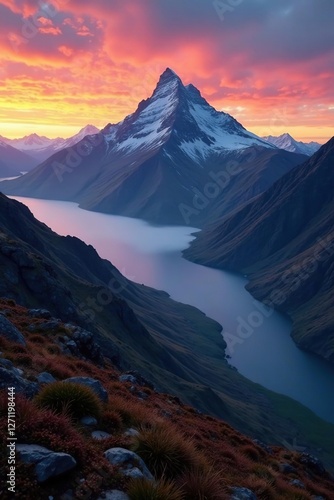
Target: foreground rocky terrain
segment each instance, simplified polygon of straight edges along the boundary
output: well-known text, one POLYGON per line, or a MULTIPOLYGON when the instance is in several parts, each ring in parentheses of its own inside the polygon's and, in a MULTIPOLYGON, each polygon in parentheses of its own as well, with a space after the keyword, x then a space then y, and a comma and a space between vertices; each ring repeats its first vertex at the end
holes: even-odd
MULTIPOLYGON (((122 372, 103 355, 92 334, 73 323, 65 322, 53 317, 49 311, 18 306, 12 299, 0 299, 0 421, 1 429, 7 429, 7 388, 14 385, 16 408, 16 470, 15 499, 97 499, 130 500, 134 499, 189 500, 295 499, 304 500, 333 499, 334 480, 317 458, 307 453, 275 446, 270 446, 239 433, 225 422, 200 412, 170 394, 158 392, 153 383, 134 371, 122 372)), ((1 470, 5 471, 7 466, 6 447, 7 435, 1 432, 1 470)), ((1 498, 13 498, 13 493, 7 490, 9 484, 1 482, 1 498)))

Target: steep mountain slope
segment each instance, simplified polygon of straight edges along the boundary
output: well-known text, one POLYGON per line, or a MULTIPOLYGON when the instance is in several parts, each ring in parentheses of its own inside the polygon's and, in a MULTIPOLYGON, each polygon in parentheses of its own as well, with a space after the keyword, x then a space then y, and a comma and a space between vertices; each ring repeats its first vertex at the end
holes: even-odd
POLYGON ((28 307, 45 307, 64 322, 71 321, 94 333, 94 338, 102 348, 103 354, 123 368, 137 369, 160 389, 172 392, 199 409, 220 417, 252 436, 264 438, 272 443, 280 443, 284 440, 291 441, 297 436, 300 445, 314 449, 319 447, 323 449, 322 456, 328 461, 334 463, 331 448, 327 441, 328 430, 333 428, 331 424, 326 425, 310 411, 288 398, 274 394, 247 380, 231 369, 223 358, 225 343, 220 333, 221 327, 195 308, 175 302, 165 293, 132 282, 123 277, 112 264, 100 258, 92 247, 73 237, 60 237, 43 224, 37 221, 26 206, 0 195, 0 296, 11 298, 28 307), (309 438, 323 425, 324 432, 309 438))
MULTIPOLYGON (((90 332, 84 332, 75 324, 64 324, 42 311, 32 311, 16 304, 12 299, 0 299, 0 319, 17 331, 25 344, 18 345, 0 333, 0 372, 7 378, 6 383, 0 376, 0 428, 8 427, 8 405, 7 382, 16 385, 16 442, 48 447, 57 452, 70 454, 78 463, 70 472, 40 483, 35 469, 23 464, 19 452, 16 458, 16 490, 21 500, 58 498, 71 497, 92 500, 97 498, 132 499, 138 496, 106 493, 111 487, 127 491, 130 484, 121 467, 110 467, 103 453, 111 447, 136 449, 137 438, 133 433, 157 433, 151 450, 156 457, 156 468, 143 449, 136 450, 154 475, 158 485, 161 474, 166 478, 166 470, 172 480, 180 482, 171 473, 171 466, 182 451, 182 469, 175 470, 177 477, 184 467, 192 466, 200 460, 202 473, 198 476, 191 474, 183 478, 182 490, 189 491, 184 485, 193 483, 192 494, 188 492, 186 499, 231 500, 231 493, 246 487, 260 500, 300 498, 300 488, 291 479, 297 479, 304 485, 302 499, 330 498, 334 487, 334 480, 318 459, 305 453, 274 446, 267 446, 238 432, 223 421, 197 411, 173 395, 156 391, 152 383, 135 372, 121 373, 112 363, 100 356, 98 361, 89 354, 99 351, 93 341, 89 343, 91 350, 87 355, 87 343, 81 341, 91 337, 90 332), (44 391, 53 391, 69 377, 88 377, 94 379, 108 400, 100 403, 96 419, 85 419, 78 424, 68 413, 61 415, 45 410, 27 398, 39 391, 37 398, 41 401, 44 391), (160 442, 166 451, 160 454, 160 442), (93 439, 96 435, 104 439, 93 439), (96 475, 103 470, 104 475, 96 475)), ((8 467, 8 442, 6 432, 0 433, 0 470, 5 471, 8 467)), ((4 479, 0 484, 0 496, 2 500, 12 500, 13 494, 4 479)), ((152 497, 167 500, 185 498, 166 494, 152 497)), ((52 468, 48 460, 48 470, 53 477, 60 468, 52 468)), ((152 498, 149 492, 143 498, 147 500, 152 498)), ((70 396, 77 396, 77 386, 70 396)))
POLYGON ((204 230, 184 253, 188 258, 204 264, 246 272, 252 278, 248 288, 259 299, 266 299, 276 307, 289 313, 294 321, 292 336, 299 345, 318 354, 328 360, 334 363, 334 318, 332 313, 333 301, 334 257, 333 247, 334 207, 333 195, 334 175, 334 137, 307 161, 279 180, 265 193, 236 213, 223 221, 204 230))
POLYGON ((7 177, 20 175, 21 172, 29 171, 35 166, 35 162, 33 158, 26 154, 5 143, 4 141, 0 140, 0 177, 7 177))
POLYGON ((58 151, 62 149, 72 147, 86 137, 86 136, 95 134, 99 132, 99 129, 92 125, 88 125, 83 128, 75 135, 67 139, 58 138, 52 139, 34 133, 19 139, 8 139, 0 136, 1 140, 22 152, 26 153, 35 159, 34 166, 35 166, 44 161, 58 151))
POLYGON ((273 136, 269 136, 263 137, 263 139, 276 146, 281 149, 288 151, 306 155, 311 156, 321 148, 321 144, 313 141, 308 143, 305 143, 301 141, 296 141, 289 133, 285 133, 277 137, 273 136))
POLYGON ((255 194, 264 190, 282 175, 302 161, 303 156, 282 152, 248 131, 228 114, 217 111, 204 100, 198 90, 192 85, 184 86, 178 76, 168 68, 162 75, 152 97, 140 103, 137 110, 117 125, 109 125, 100 133, 87 138, 70 151, 66 149, 54 155, 23 180, 3 183, 0 190, 8 194, 74 201, 85 209, 142 218, 156 223, 179 224, 189 223, 189 216, 196 216, 196 224, 200 225, 211 219, 210 210, 201 210, 197 208, 202 202, 197 200, 207 191, 211 209, 219 215, 225 214, 225 209, 235 209, 241 201, 246 202, 255 194), (227 187, 223 186, 211 176, 228 177, 227 187), (230 187, 234 187, 226 204, 219 195, 224 191, 224 198, 230 187), (237 173, 242 170, 247 162, 247 175, 237 173), (247 190, 243 189, 246 176, 247 190))

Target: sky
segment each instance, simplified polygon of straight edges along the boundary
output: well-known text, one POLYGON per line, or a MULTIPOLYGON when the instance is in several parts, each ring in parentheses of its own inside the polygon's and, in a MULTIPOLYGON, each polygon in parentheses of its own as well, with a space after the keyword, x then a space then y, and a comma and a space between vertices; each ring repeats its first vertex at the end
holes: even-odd
POLYGON ((152 94, 160 75, 166 67, 172 68, 186 84, 193 83, 216 109, 230 113, 248 129, 259 135, 279 135, 288 131, 298 140, 326 142, 333 135, 334 123, 334 0, 0 0, 0 135, 15 138, 35 132, 50 137, 68 137, 89 123, 101 127, 121 120, 136 109, 138 103, 152 94))

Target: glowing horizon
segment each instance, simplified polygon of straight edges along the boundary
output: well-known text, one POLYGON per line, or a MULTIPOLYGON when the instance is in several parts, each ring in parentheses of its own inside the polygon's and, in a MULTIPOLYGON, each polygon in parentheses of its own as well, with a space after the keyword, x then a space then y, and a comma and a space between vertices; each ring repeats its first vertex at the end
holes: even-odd
POLYGON ((193 83, 212 106, 233 116, 245 127, 260 136, 290 133, 296 140, 325 142, 333 136, 334 113, 333 69, 334 39, 331 20, 334 13, 334 3, 326 1, 328 9, 321 8, 311 0, 273 0, 268 7, 262 0, 250 0, 223 11, 221 7, 229 2, 207 2, 203 0, 153 0, 120 2, 116 0, 62 0, 43 4, 34 0, 0 0, 0 135, 10 138, 16 138, 35 133, 52 138, 72 136, 89 123, 102 129, 108 122, 116 123, 135 110, 139 102, 152 94, 160 75, 167 66, 173 68, 185 84, 193 83))

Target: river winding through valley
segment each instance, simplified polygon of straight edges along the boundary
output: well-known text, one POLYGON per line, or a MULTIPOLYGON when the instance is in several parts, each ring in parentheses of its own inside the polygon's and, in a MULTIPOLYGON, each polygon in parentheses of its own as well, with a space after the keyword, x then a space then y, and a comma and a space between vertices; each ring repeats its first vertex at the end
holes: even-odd
POLYGON ((321 417, 334 423, 334 367, 317 357, 299 350, 290 337, 291 322, 276 312, 263 311, 260 304, 244 289, 247 279, 227 272, 213 269, 192 263, 182 258, 182 250, 186 248, 194 237, 195 228, 187 227, 157 227, 140 220, 85 211, 80 209, 76 203, 12 197, 28 206, 37 219, 45 223, 59 234, 76 236, 94 247, 101 257, 108 259, 129 279, 168 292, 173 299, 195 306, 222 325, 224 337, 228 344, 229 363, 247 378, 279 393, 287 395, 307 406, 321 417))

